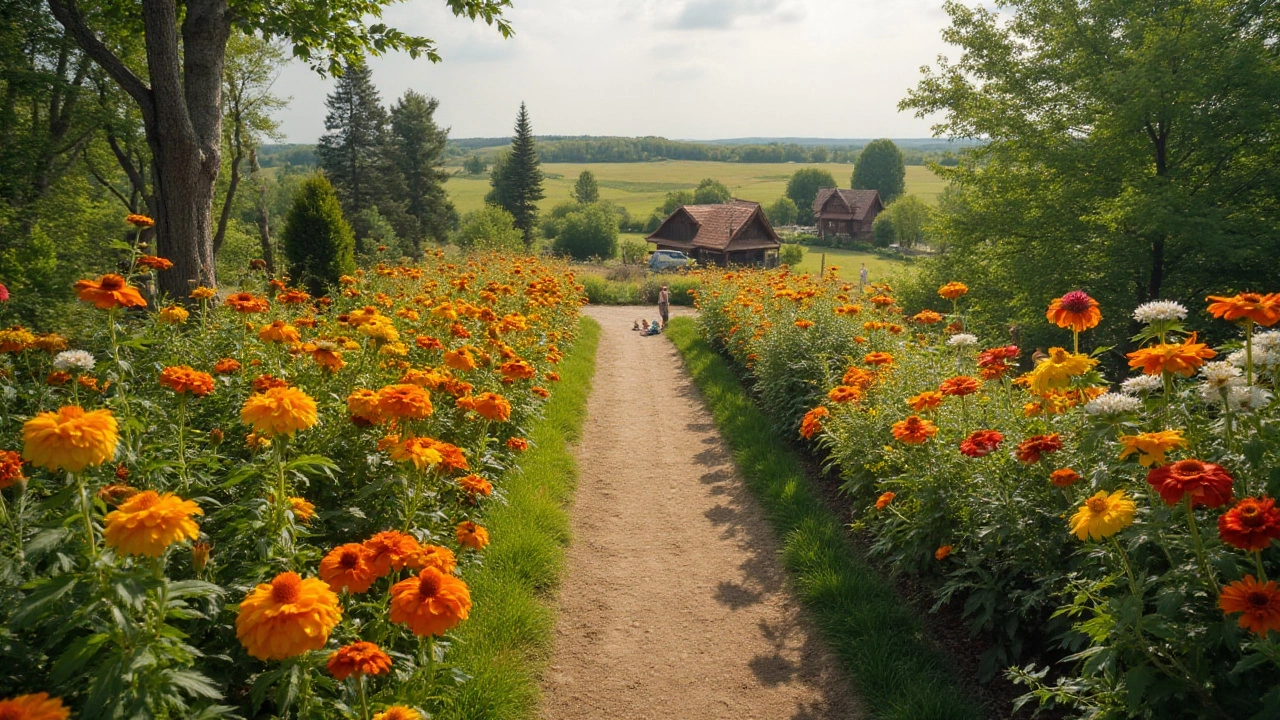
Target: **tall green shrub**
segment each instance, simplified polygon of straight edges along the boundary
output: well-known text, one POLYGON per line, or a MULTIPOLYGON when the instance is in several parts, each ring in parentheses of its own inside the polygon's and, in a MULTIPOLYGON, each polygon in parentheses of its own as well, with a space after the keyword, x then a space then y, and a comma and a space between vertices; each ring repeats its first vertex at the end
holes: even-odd
POLYGON ((284 250, 288 260, 290 277, 297 283, 305 284, 312 295, 324 295, 327 286, 336 285, 340 276, 354 271, 356 266, 354 257, 355 239, 350 225, 345 221, 337 196, 331 183, 321 174, 316 174, 304 181, 297 193, 288 213, 283 238, 284 250))
POLYGON ((565 216, 554 244, 555 251, 583 261, 593 257, 606 259, 614 257, 617 253, 618 238, 619 234, 615 217, 606 206, 597 203, 565 216))
POLYGON ((459 230, 454 239, 456 244, 465 250, 497 250, 519 252, 524 251, 523 235, 516 226, 512 215, 499 206, 487 204, 482 209, 468 213, 463 219, 459 230))

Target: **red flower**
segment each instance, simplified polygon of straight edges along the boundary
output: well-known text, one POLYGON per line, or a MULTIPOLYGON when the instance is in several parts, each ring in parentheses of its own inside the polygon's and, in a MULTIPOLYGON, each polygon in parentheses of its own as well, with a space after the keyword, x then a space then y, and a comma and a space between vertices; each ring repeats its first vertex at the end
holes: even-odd
POLYGON ((1275 509, 1275 501, 1271 498, 1254 498, 1250 497, 1239 501, 1234 507, 1219 517, 1218 522, 1219 534, 1223 541, 1243 550, 1262 550, 1267 548, 1273 540, 1280 539, 1280 510, 1275 509))
POLYGON ((1016 455, 1017 459, 1026 464, 1033 464, 1039 461, 1043 455, 1059 451, 1064 447, 1058 432, 1046 435, 1040 435, 1029 437, 1017 446, 1016 455))
POLYGON ((939 385, 939 390, 943 395, 960 397, 975 393, 979 391, 981 384, 977 379, 966 376, 955 376, 945 380, 939 385))
POLYGON ((972 433, 959 444, 960 452, 969 457, 980 458, 998 449, 1003 440, 1002 434, 994 430, 980 430, 972 433))
POLYGON ((1189 494, 1195 506, 1220 507, 1231 500, 1233 479, 1222 466, 1194 459, 1187 459, 1150 470, 1146 481, 1155 488, 1168 505, 1178 504, 1189 494))

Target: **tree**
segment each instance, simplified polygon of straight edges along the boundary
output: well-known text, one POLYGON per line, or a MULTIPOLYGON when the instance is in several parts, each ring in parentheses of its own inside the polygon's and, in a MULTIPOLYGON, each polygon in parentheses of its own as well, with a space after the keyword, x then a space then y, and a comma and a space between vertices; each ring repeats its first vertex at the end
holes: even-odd
POLYGON ((816 163, 826 163, 829 159, 830 153, 827 147, 823 146, 816 146, 811 150, 809 161, 816 163))
MULTIPOLYGON (((221 168, 223 71, 232 25, 268 40, 281 38, 292 46, 293 55, 331 72, 369 52, 406 51, 412 56, 440 60, 433 42, 379 22, 368 26, 357 18, 376 17, 391 0, 338 0, 305 6, 283 0, 185 0, 143 0, 124 13, 113 0, 47 0, 50 10, 86 55, 129 95, 140 110, 151 155, 155 193, 152 213, 156 218, 157 253, 175 263, 172 269, 159 275, 161 290, 175 297, 186 297, 190 281, 216 285, 212 210, 216 182, 221 168), (146 65, 130 64, 103 39, 107 30, 144 40, 146 65)), ((453 14, 494 23, 505 37, 512 31, 502 13, 509 3, 504 0, 447 0, 453 14)))
POLYGON ((443 242, 457 221, 457 213, 444 188, 449 175, 443 170, 445 149, 449 131, 438 127, 434 119, 434 113, 438 107, 438 100, 409 90, 390 110, 392 158, 403 180, 405 210, 416 219, 420 236, 412 238, 416 247, 421 237, 429 237, 443 242))
POLYGON ((856 162, 851 181, 851 187, 855 189, 873 189, 878 191, 884 204, 890 203, 905 192, 905 167, 902 154, 897 145, 887 138, 871 141, 860 153, 856 162))
POLYGON ((805 248, 800 244, 783 243, 779 249, 779 263, 795 268, 803 259, 805 252, 805 248))
POLYGON ((514 219, 509 212, 495 205, 486 204, 482 209, 468 213, 463 217, 460 228, 455 237, 455 243, 465 250, 492 250, 518 252, 524 248, 523 234, 514 226, 514 219))
POLYGON ((580 174, 576 182, 571 194, 574 200, 581 204, 588 204, 593 203, 599 200, 599 189, 598 184, 594 175, 590 170, 583 170, 580 174))
POLYGON ((463 170, 469 175, 479 175, 484 173, 488 167, 487 163, 478 155, 472 154, 463 164, 463 170))
POLYGON ((795 224, 797 215, 797 206, 789 197, 782 197, 769 205, 765 210, 766 215, 772 225, 777 226, 795 224))
POLYGON ((727 186, 716 180, 708 178, 702 180, 694 191, 694 204, 721 204, 731 202, 732 194, 727 186))
POLYGON ((616 255, 619 235, 616 219, 606 206, 596 203, 565 215, 553 247, 557 253, 565 254, 579 260, 594 258, 610 259, 616 255))
POLYGON ((933 209, 913 195, 905 195, 890 204, 879 217, 887 216, 891 217, 892 239, 905 247, 913 247, 924 242, 928 226, 932 219, 933 209))
POLYGON ((350 226, 344 219, 339 201, 334 188, 322 173, 316 173, 302 184, 287 216, 283 239, 284 249, 289 262, 289 273, 294 282, 305 284, 312 295, 325 295, 328 287, 336 286, 341 275, 355 271, 355 239, 350 226))
POLYGON ((794 172, 788 181, 785 195, 793 201, 797 209, 797 222, 804 225, 813 224, 813 204, 820 189, 837 187, 835 180, 830 173, 819 168, 805 168, 794 172))
POLYGON ((881 212, 873 222, 873 246, 881 248, 887 248, 897 241, 894 219, 891 213, 885 212, 881 212))
POLYGON ((537 223, 537 202, 544 197, 542 182, 543 177, 526 106, 522 103, 518 114, 510 151, 496 162, 490 175, 492 189, 486 197, 486 202, 496 204, 504 208, 513 216, 517 228, 521 230, 527 249, 532 247, 534 236, 533 231, 537 223))
POLYGON ((690 205, 696 203, 694 192, 687 190, 669 192, 666 196, 664 202, 658 209, 660 215, 664 218, 672 213, 682 205, 690 205))

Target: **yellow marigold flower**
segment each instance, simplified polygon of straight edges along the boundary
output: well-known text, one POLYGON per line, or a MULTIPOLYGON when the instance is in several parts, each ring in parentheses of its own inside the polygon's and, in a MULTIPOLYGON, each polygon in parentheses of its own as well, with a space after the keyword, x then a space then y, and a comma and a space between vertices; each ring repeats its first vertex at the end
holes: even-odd
POLYGON ((294 343, 300 341, 300 333, 296 328, 280 320, 276 320, 269 324, 262 326, 257 335, 261 341, 269 343, 294 343))
POLYGON ((415 710, 406 706, 397 705, 389 707, 381 713, 375 713, 372 720, 423 720, 422 715, 415 710))
POLYGON ((290 387, 273 387, 264 392, 250 395, 243 405, 241 412, 242 421, 252 426, 256 432, 267 435, 292 435, 298 430, 309 428, 317 422, 317 407, 315 401, 305 393, 298 389, 290 387))
POLYGON ((191 291, 189 297, 197 300, 207 300, 216 297, 217 292, 215 289, 203 286, 200 286, 191 291))
POLYGON ((1139 463, 1144 467, 1166 464, 1165 453, 1176 448, 1186 448, 1188 443, 1180 430, 1167 430, 1165 431, 1142 433, 1138 435, 1128 435, 1120 437, 1119 441, 1124 447, 1119 457, 1122 460, 1134 454, 1139 454, 1139 463))
POLYGON ((316 511, 314 504, 301 497, 290 497, 289 500, 292 512, 297 520, 303 524, 307 524, 314 518, 316 511))
POLYGON ((387 418, 380 406, 380 396, 377 392, 366 389, 356 389, 347 398, 347 408, 353 419, 362 424, 379 424, 384 422, 387 418))
POLYGON ((358 326, 359 332, 377 341, 384 342, 394 342, 399 340, 399 333, 388 318, 384 316, 379 316, 374 320, 370 320, 363 323, 358 326))
POLYGON ((1050 348, 1048 357, 1040 361, 1029 374, 1030 389, 1037 394, 1043 394, 1051 389, 1069 386, 1071 378, 1085 374, 1098 364, 1098 361, 1083 354, 1069 352, 1062 348, 1050 348))
POLYGON ((12 327, 14 328, 0 330, 0 353, 18 353, 34 346, 37 337, 32 333, 21 327, 12 327))
POLYGON ((42 692, 33 694, 22 695, 11 698, 0 700, 0 720, 67 720, 70 716, 70 710, 63 706, 60 698, 51 698, 47 693, 42 692))
POLYGON ((172 305, 164 308, 159 311, 157 320, 160 324, 171 325, 176 325, 184 323, 189 317, 189 313, 185 308, 176 305, 172 305))
POLYGON ((270 584, 260 584, 241 602, 236 622, 237 637, 250 655, 260 660, 282 660, 324 647, 332 630, 340 621, 342 613, 337 596, 324 581, 316 578, 303 579, 294 571, 277 575, 270 584))
POLYGON ((460 545, 476 550, 481 550, 489 544, 489 535, 487 529, 479 525, 472 521, 465 521, 457 525, 455 532, 456 537, 460 545))
POLYGON ((472 606, 468 587, 463 581, 453 576, 445 574, 435 567, 425 567, 417 577, 411 577, 394 585, 391 589, 392 595, 390 621, 408 625, 411 631, 417 636, 442 635, 467 617, 472 606))
POLYGON ((1101 540, 1114 534, 1133 523, 1136 513, 1136 504, 1121 490, 1109 494, 1105 491, 1100 491, 1088 498, 1071 519, 1071 530, 1081 541, 1089 539, 1101 540))
POLYGON ((405 343, 401 342, 389 342, 379 349, 379 354, 391 357, 404 357, 408 355, 409 349, 405 343))
POLYGON ((47 333, 36 336, 32 344, 35 348, 46 352, 50 354, 55 354, 68 348, 68 342, 66 338, 56 333, 47 333))
POLYGON ((87 412, 75 405, 61 407, 57 412, 41 412, 23 425, 23 457, 34 465, 52 470, 64 469, 70 472, 80 472, 86 467, 99 465, 114 456, 118 440, 118 424, 111 412, 104 409, 87 412))
POLYGON ((148 490, 136 494, 122 503, 104 518, 104 535, 106 544, 124 554, 160 557, 169 545, 187 539, 198 538, 199 528, 191 516, 204 514, 195 502, 183 499, 172 493, 159 494, 154 491, 148 490))
POLYGON ((953 281, 947 283, 938 289, 938 295, 946 299, 954 301, 968 292, 969 288, 963 283, 953 281))
POLYGON ((411 437, 395 444, 391 449, 390 456, 393 461, 400 462, 412 462, 419 471, 438 464, 443 460, 443 456, 435 447, 435 442, 431 438, 417 437, 411 437))

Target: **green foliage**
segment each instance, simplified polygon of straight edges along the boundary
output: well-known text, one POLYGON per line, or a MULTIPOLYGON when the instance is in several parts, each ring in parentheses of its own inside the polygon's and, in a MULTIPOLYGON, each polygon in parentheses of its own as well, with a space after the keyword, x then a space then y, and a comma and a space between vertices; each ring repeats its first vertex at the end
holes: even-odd
POLYGON ((619 257, 624 264, 634 265, 644 263, 648 250, 648 245, 645 241, 631 240, 622 240, 619 245, 619 257))
POLYGON ((641 282, 631 282, 610 280, 593 273, 584 273, 579 276, 589 303, 601 305, 624 305, 655 304, 662 284, 667 284, 671 305, 691 307, 695 304, 695 293, 702 283, 697 277, 685 275, 665 275, 660 278, 649 276, 641 282))
POLYGON ((883 212, 878 215, 873 223, 873 245, 878 248, 887 248, 897 241, 896 229, 893 216, 887 212, 883 212))
POLYGON ((463 164, 463 171, 470 175, 480 175, 486 172, 488 165, 479 155, 471 154, 463 164))
POLYGON ((582 204, 590 204, 599 201, 599 187, 593 173, 589 170, 583 170, 580 174, 571 194, 575 201, 582 204))
POLYGON ((685 190, 681 190, 668 193, 663 203, 658 209, 658 213, 663 220, 681 206, 696 204, 695 197, 693 191, 685 190))
POLYGON ((355 241, 353 232, 343 217, 342 210, 333 187, 323 174, 317 173, 303 182, 289 211, 283 236, 283 247, 289 262, 289 274, 294 282, 306 286, 311 294, 317 296, 325 294, 330 287, 336 287, 340 276, 355 271, 355 241))
POLYGON ((523 234, 514 226, 514 218, 503 208, 493 205, 486 205, 481 209, 467 214, 461 222, 461 226, 454 239, 455 244, 467 251, 497 251, 518 252, 524 249, 523 234))
POLYGON ((876 219, 873 230, 878 226, 882 217, 889 216, 891 224, 891 239, 908 248, 925 243, 929 226, 933 218, 933 209, 913 195, 906 195, 900 197, 886 208, 876 219))
POLYGON ((770 222, 774 226, 791 225, 796 222, 798 211, 796 204, 790 197, 783 197, 768 205, 765 209, 766 215, 770 222))
POLYGON ((796 267, 803 260, 805 252, 805 248, 799 244, 785 243, 781 245, 779 252, 779 262, 792 267, 796 267))
POLYGON ((888 205, 905 192, 905 167, 902 153, 893 141, 886 139, 879 139, 868 144, 859 155, 851 180, 851 187, 855 189, 874 189, 879 192, 882 202, 888 205))
POLYGON ((531 247, 538 215, 537 202, 544 197, 542 186, 543 175, 539 167, 539 160, 531 125, 525 104, 522 103, 518 114, 510 151, 496 159, 490 174, 491 191, 486 198, 486 202, 500 206, 509 212, 515 220, 516 227, 521 230, 526 247, 531 247))
POLYGON ((420 238, 429 238, 438 242, 443 241, 458 222, 457 213, 443 186, 450 176, 443 169, 448 130, 439 127, 433 116, 440 102, 410 90, 390 109, 388 142, 395 168, 403 179, 403 199, 405 211, 416 220, 417 235, 409 238, 415 246, 420 238))
POLYGON ((732 194, 728 187, 719 181, 709 178, 701 180, 693 194, 693 204, 722 204, 732 201, 732 194))
POLYGON ((580 260, 595 258, 607 259, 612 258, 617 254, 619 233, 616 219, 607 205, 596 203, 568 213, 560 223, 558 234, 553 245, 555 252, 580 260))
POLYGON ((804 225, 809 225, 813 223, 813 204, 820 189, 838 187, 830 172, 817 168, 804 168, 793 173, 786 186, 786 195, 795 205, 797 209, 797 222, 804 225))

